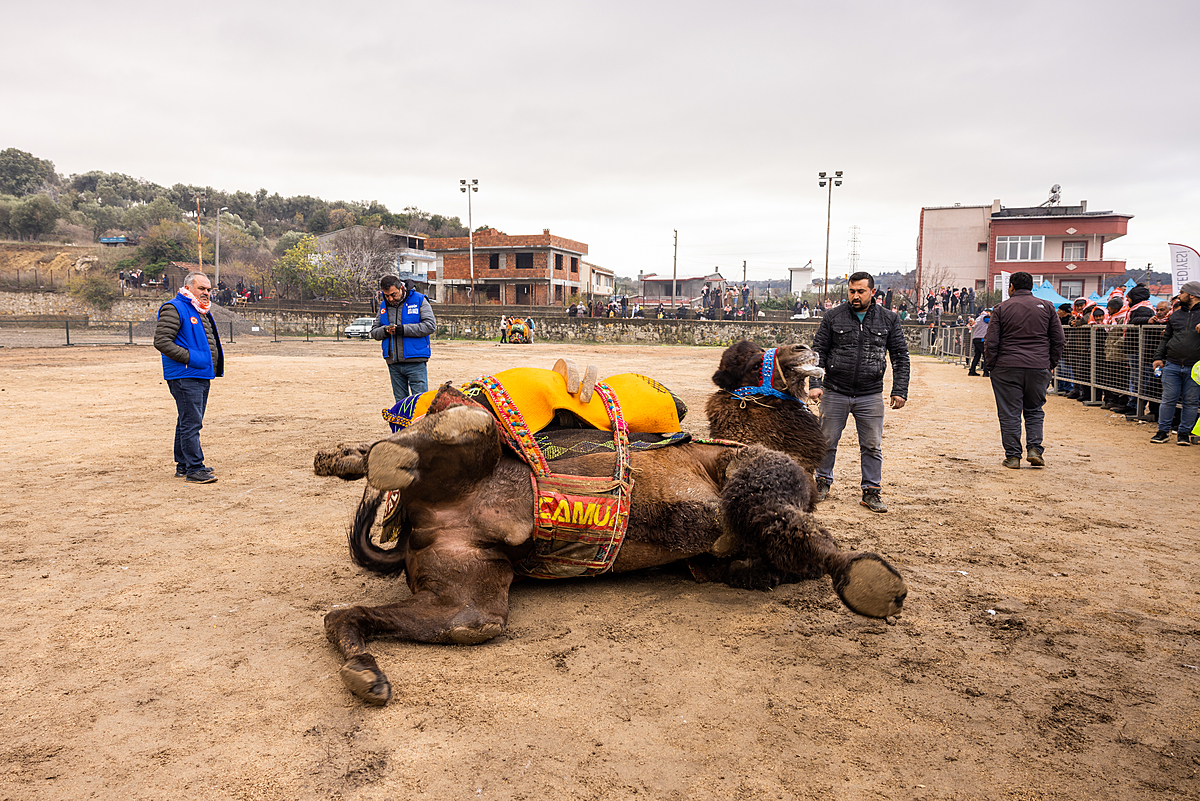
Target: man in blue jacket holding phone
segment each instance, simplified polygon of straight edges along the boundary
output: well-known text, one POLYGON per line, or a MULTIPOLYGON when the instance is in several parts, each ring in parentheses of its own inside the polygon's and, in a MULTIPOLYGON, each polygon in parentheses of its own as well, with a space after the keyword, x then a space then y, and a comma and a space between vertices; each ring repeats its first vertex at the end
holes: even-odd
POLYGON ((382 354, 388 366, 394 399, 397 403, 409 396, 423 393, 428 390, 427 362, 431 355, 430 336, 436 329, 436 321, 428 300, 410 284, 402 281, 395 275, 385 275, 380 282, 382 297, 376 325, 371 332, 371 337, 382 342, 382 354))

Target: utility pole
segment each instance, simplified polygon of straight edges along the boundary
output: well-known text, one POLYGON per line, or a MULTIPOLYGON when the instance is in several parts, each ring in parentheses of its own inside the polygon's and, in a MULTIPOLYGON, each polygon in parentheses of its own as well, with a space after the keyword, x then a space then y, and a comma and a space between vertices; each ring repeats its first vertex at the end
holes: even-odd
POLYGON ((193 192, 193 198, 196 204, 197 237, 198 249, 198 272, 203 272, 202 259, 202 245, 200 219, 200 199, 206 196, 204 192, 193 192))
POLYGON ((674 231, 674 247, 673 266, 672 289, 672 308, 676 306, 678 297, 676 284, 677 266, 678 234, 677 228, 674 231))
POLYGON ((216 233, 215 271, 215 277, 213 283, 213 289, 216 290, 220 282, 220 213, 228 209, 228 207, 220 207, 217 212, 216 233))

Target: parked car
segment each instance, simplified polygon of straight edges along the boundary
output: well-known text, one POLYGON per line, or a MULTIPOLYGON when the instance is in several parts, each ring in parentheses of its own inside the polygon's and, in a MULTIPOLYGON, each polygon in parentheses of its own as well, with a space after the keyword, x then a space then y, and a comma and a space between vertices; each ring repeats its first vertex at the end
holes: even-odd
POLYGON ((344 329, 344 333, 347 338, 355 338, 366 339, 370 338, 370 333, 376 322, 376 318, 372 317, 362 317, 356 319, 348 326, 344 329))

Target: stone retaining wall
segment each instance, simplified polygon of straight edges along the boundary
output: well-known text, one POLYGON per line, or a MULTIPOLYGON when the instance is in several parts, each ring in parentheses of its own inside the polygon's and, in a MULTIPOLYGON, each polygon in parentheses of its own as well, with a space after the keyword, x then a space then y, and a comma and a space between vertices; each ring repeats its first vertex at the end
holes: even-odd
MULTIPOLYGON (((723 347, 741 339, 751 339, 765 347, 794 342, 811 344, 820 320, 748 322, 603 318, 572 318, 556 314, 542 317, 534 313, 535 341, 717 346, 723 347)), ((0 292, 0 322, 8 315, 87 315, 93 323, 124 321, 140 322, 154 318, 163 299, 129 298, 117 301, 107 312, 79 302, 67 294, 0 292)), ((264 334, 324 336, 338 336, 361 312, 321 312, 281 309, 277 312, 269 302, 226 310, 222 318, 233 314, 260 328, 264 334)), ((439 314, 436 338, 499 340, 499 317, 490 311, 486 314, 439 314)), ((911 352, 918 350, 925 325, 905 324, 904 330, 911 352)))

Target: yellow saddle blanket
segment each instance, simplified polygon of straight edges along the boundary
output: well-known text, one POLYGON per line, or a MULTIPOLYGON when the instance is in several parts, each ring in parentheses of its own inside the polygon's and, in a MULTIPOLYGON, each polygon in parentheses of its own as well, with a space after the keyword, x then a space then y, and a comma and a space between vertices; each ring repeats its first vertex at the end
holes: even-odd
MULTIPOLYGON (((600 397, 594 394, 586 403, 567 391, 567 378, 552 370, 525 367, 510 369, 494 374, 493 378, 501 385, 519 409, 533 434, 550 425, 558 410, 569 411, 596 429, 608 431, 612 430, 609 416, 600 397)), ((663 385, 646 376, 633 373, 622 373, 602 380, 616 393, 629 431, 637 433, 667 433, 679 431, 687 407, 663 385)), ((437 391, 433 390, 408 399, 382 414, 392 426, 404 427, 426 413, 437 391)), ((499 415, 503 412, 485 395, 494 413, 499 415)))

